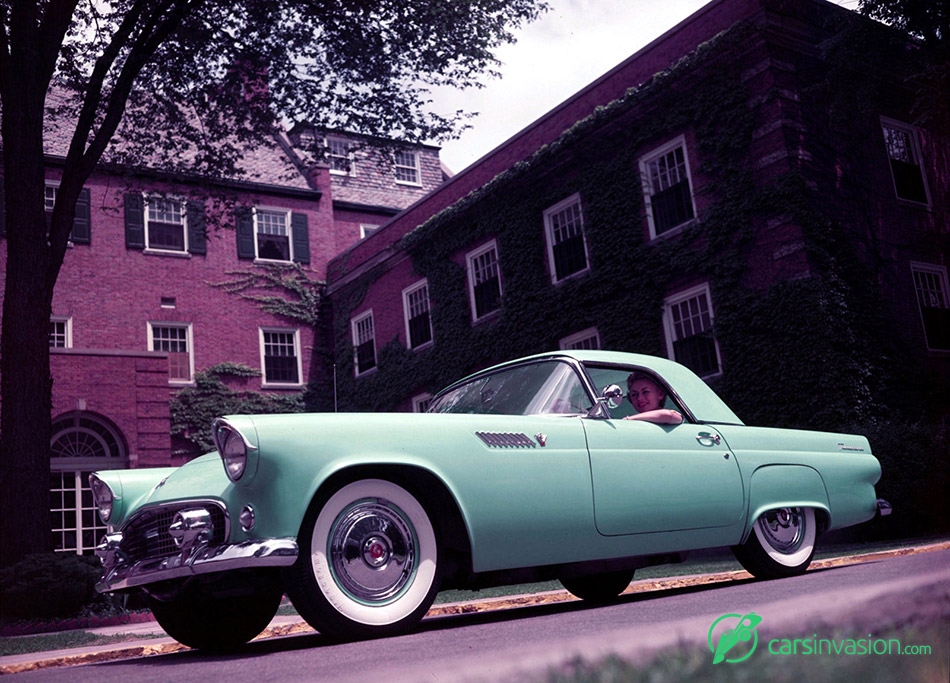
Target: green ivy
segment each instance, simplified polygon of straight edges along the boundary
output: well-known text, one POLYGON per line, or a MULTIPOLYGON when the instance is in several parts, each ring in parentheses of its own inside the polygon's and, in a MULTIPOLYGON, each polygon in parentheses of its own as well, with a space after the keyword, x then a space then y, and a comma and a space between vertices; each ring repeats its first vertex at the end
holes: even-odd
POLYGON ((302 412, 305 406, 300 393, 290 395, 276 394, 233 388, 227 384, 261 376, 258 370, 241 364, 223 363, 195 373, 195 385, 176 392, 170 400, 171 431, 175 447, 173 453, 179 457, 190 457, 214 450, 210 426, 216 417, 231 414, 302 412))

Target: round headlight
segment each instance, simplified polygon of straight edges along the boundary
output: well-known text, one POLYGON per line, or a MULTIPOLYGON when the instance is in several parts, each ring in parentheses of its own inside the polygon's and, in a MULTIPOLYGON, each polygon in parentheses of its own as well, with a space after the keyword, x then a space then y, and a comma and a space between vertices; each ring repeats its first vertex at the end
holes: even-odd
POLYGON ((254 448, 234 426, 224 419, 220 418, 214 422, 213 431, 214 442, 223 462, 227 476, 231 481, 236 482, 242 478, 246 469, 249 450, 254 448))
POLYGON ((103 523, 107 523, 111 517, 113 510, 113 505, 115 497, 109 486, 95 474, 89 475, 89 481, 99 516, 103 523))
POLYGON ((247 459, 247 451, 243 439, 237 432, 229 431, 224 440, 223 445, 223 451, 221 454, 228 477, 233 481, 237 481, 242 477, 246 467, 247 459))

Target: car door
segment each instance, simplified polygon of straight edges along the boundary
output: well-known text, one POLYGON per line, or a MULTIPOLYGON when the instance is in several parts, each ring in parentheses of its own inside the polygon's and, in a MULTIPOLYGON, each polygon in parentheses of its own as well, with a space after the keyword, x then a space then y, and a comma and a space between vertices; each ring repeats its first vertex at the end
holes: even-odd
POLYGON ((715 429, 707 425, 684 423, 676 426, 660 425, 644 421, 585 419, 583 423, 587 434, 593 489, 595 523, 600 534, 611 536, 685 530, 712 529, 734 525, 740 517, 744 506, 742 481, 736 459, 715 429))

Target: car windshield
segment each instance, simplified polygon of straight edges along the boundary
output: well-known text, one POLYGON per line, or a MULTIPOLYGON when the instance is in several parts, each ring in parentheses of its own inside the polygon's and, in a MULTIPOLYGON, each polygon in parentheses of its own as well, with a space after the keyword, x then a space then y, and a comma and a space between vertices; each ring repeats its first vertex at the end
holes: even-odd
POLYGON ((565 362, 552 360, 519 365, 473 379, 437 396, 430 407, 428 412, 449 413, 517 415, 542 414, 584 414, 593 406, 575 370, 565 362))

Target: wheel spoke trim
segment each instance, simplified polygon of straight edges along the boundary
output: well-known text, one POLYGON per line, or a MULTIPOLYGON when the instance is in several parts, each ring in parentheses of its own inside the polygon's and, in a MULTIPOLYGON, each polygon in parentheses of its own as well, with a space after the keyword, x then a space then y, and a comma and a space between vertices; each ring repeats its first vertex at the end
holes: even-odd
POLYGON ((328 544, 327 555, 330 559, 330 567, 337 585, 352 598, 367 605, 382 605, 397 599, 411 581, 416 570, 417 541, 413 527, 402 511, 391 501, 378 498, 357 501, 334 520, 333 532, 328 544))

